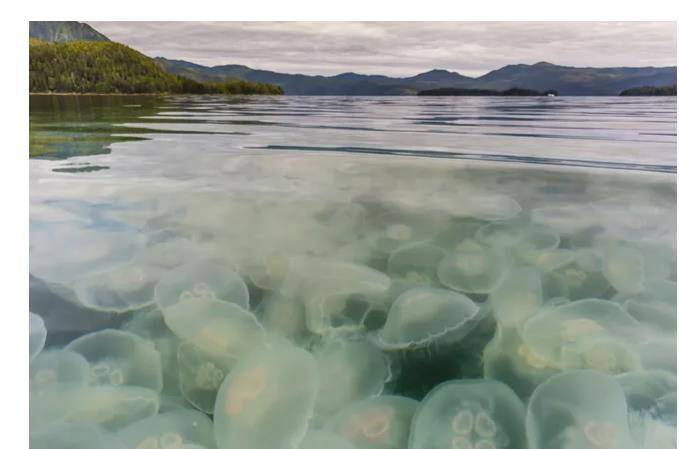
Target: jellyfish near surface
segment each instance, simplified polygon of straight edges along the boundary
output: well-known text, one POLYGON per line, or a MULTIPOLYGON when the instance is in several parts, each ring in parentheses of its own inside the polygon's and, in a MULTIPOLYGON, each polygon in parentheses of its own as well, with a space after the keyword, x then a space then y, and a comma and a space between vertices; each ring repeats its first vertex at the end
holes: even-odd
POLYGON ((525 408, 522 402, 510 388, 499 382, 491 380, 451 380, 441 384, 435 388, 423 399, 414 417, 411 429, 409 449, 466 449, 470 448, 507 449, 526 449, 525 422, 525 408))
POLYGON ((29 359, 33 359, 43 349, 46 340, 47 332, 43 319, 39 315, 29 312, 29 359))
POLYGON ((241 448, 256 449, 287 449, 298 445, 308 429, 319 387, 318 371, 313 356, 304 350, 281 344, 277 344, 272 347, 261 350, 240 361, 228 375, 220 387, 215 404, 214 425, 217 446, 221 449, 241 448))
POLYGON ((627 417, 627 405, 623 391, 612 376, 590 370, 574 370, 554 375, 537 388, 529 401, 526 423, 526 427, 530 449, 569 449, 573 448, 586 449, 635 449, 630 435, 627 417))

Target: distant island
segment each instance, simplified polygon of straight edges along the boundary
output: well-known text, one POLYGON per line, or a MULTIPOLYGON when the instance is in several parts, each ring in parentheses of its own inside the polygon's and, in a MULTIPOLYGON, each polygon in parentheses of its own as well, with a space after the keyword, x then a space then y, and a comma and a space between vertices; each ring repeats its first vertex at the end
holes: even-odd
POLYGON ((675 83, 675 85, 658 87, 652 86, 646 86, 627 89, 621 92, 619 96, 677 96, 677 87, 675 83))
POLYGON ((662 88, 676 84, 677 67, 622 67, 606 68, 561 66, 547 62, 508 65, 478 77, 471 77, 452 71, 436 69, 408 77, 391 77, 380 75, 367 75, 350 72, 329 76, 281 73, 234 64, 209 67, 182 60, 173 60, 160 57, 152 59, 124 45, 112 42, 105 36, 86 24, 75 22, 30 22, 30 36, 44 42, 30 41, 31 92, 126 93, 238 93, 308 95, 417 95, 423 92, 439 89, 469 90, 463 94, 450 93, 446 95, 510 95, 501 93, 518 89, 514 95, 541 95, 549 91, 556 91, 562 96, 617 96, 632 89, 662 88), (486 93, 471 93, 470 91, 486 91, 486 93), (528 94, 523 91, 537 92, 528 94))
POLYGON ((550 90, 543 92, 539 92, 534 90, 518 88, 511 88, 503 91, 480 89, 441 88, 435 89, 425 90, 418 93, 419 96, 558 96, 558 91, 550 90))
POLYGON ((61 22, 48 22, 49 26, 38 26, 31 22, 30 28, 35 34, 56 40, 52 42, 33 38, 29 38, 29 93, 87 93, 110 94, 151 94, 160 93, 183 94, 240 94, 279 95, 284 93, 280 87, 267 83, 252 82, 244 80, 228 79, 212 82, 203 82, 169 73, 153 59, 122 44, 110 41, 104 36, 87 26, 76 22, 65 22, 68 26, 61 22))

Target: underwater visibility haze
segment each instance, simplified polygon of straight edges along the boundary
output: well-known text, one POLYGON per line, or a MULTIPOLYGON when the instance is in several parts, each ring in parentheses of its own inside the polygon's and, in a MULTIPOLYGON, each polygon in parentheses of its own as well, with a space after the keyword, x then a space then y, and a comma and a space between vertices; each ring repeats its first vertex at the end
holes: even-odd
POLYGON ((60 96, 38 95, 30 98, 30 447, 34 449, 676 449, 676 98, 578 97, 388 97, 60 96))

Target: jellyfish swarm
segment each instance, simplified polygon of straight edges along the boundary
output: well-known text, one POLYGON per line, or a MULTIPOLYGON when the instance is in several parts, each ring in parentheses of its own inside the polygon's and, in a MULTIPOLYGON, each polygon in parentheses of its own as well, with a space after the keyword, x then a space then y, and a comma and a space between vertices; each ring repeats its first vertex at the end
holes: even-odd
POLYGON ((89 384, 90 378, 90 366, 86 359, 80 354, 64 349, 57 350, 46 350, 39 354, 31 363, 29 368, 30 378, 30 388, 31 394, 38 394, 39 391, 53 387, 58 384, 64 385, 64 384, 80 386, 85 386, 89 384))
POLYGON ((384 327, 376 333, 375 342, 381 348, 387 350, 412 349, 423 347, 436 342, 452 342, 460 340, 471 331, 481 315, 482 309, 475 303, 467 297, 461 294, 447 290, 422 287, 409 290, 399 296, 390 309, 384 327))
POLYGON ((44 322, 40 316, 29 311, 29 359, 31 360, 42 351, 45 344, 47 333, 44 322))
POLYGON ((408 449, 526 449, 526 439, 524 427, 525 419, 525 409, 523 403, 510 388, 503 384, 492 380, 455 380, 446 382, 433 389, 422 401, 414 416, 408 449))
POLYGON ((117 432, 117 436, 131 449, 182 449, 188 444, 195 444, 208 449, 216 448, 214 440, 213 426, 211 420, 205 415, 197 411, 185 409, 163 413, 143 419, 121 429, 117 432))
POLYGON ((217 446, 221 449, 241 448, 256 449, 287 449, 297 446, 306 433, 316 400, 319 387, 319 376, 315 361, 312 355, 305 351, 291 346, 277 344, 272 347, 258 351, 243 359, 237 365, 228 375, 219 390, 215 404, 214 425, 217 446))
POLYGON ((411 421, 419 402, 412 399, 400 396, 384 395, 378 397, 366 399, 349 405, 337 413, 324 427, 325 431, 333 432, 352 444, 357 449, 407 449, 411 421))
POLYGON ((29 448, 34 449, 130 449, 114 434, 107 432, 96 425, 76 424, 56 424, 40 430, 36 431, 32 428, 29 437, 29 448))
POLYGON ((320 384, 318 397, 314 410, 314 418, 315 424, 321 424, 343 407, 353 401, 381 394, 385 383, 390 378, 390 369, 388 361, 377 348, 364 340, 347 341, 338 339, 327 342, 312 351, 318 365, 320 384))
POLYGON ((485 246, 472 239, 467 239, 458 245, 445 257, 440 262, 437 269, 438 278, 442 284, 454 290, 469 293, 487 293, 494 289, 501 280, 505 273, 507 262, 506 258, 502 252, 495 248, 485 246))
POLYGON ((401 246, 392 253, 389 258, 387 264, 387 272, 393 278, 402 278, 412 282, 426 285, 430 285, 437 280, 437 268, 441 260, 446 254, 444 250, 428 241, 422 241, 408 244, 401 246))
POLYGON ((603 448, 620 449, 631 449, 635 447, 632 442, 627 419, 627 407, 623 391, 612 376, 590 370, 574 370, 554 375, 538 387, 530 398, 526 422, 526 429, 530 449, 599 449, 603 448))
POLYGON ((526 321, 520 334, 530 350, 553 366, 566 369, 588 368, 613 374, 635 370, 641 368, 638 347, 648 339, 637 321, 628 314, 617 304, 610 301, 597 299, 586 299, 564 304, 556 307, 546 305, 543 310, 526 321))

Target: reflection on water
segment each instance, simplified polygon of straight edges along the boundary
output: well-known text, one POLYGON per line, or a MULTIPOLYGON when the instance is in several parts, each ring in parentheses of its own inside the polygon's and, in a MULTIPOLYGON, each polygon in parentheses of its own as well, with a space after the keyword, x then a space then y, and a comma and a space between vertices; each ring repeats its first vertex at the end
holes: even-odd
POLYGON ((430 448, 429 436, 457 448, 634 447, 653 449, 674 430, 671 395, 676 392, 676 99, 561 98, 379 98, 63 97, 31 97, 31 144, 55 159, 30 160, 30 309, 46 322, 46 346, 31 364, 31 444, 43 448, 77 428, 105 447, 151 448, 169 440, 222 449, 294 447, 308 429, 333 433, 358 447, 366 439, 397 441, 393 448, 430 448), (199 433, 166 424, 188 410, 215 415, 199 433), (64 380, 52 359, 66 357, 90 374, 64 380), (588 388, 611 392, 607 408, 575 394, 588 388), (548 416, 559 392, 567 392, 566 413, 574 422, 548 416), (641 405, 635 399, 660 375, 665 386, 641 405), (425 420, 431 414, 445 417, 446 426, 425 420), (57 373, 38 375, 37 363, 57 373))

